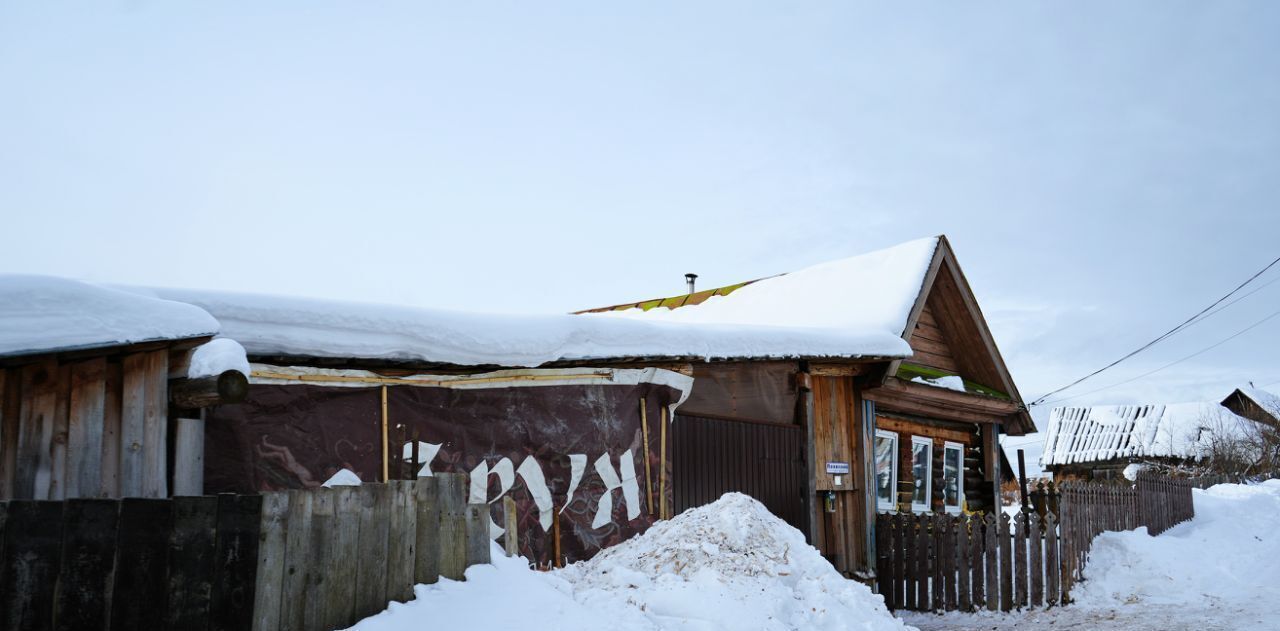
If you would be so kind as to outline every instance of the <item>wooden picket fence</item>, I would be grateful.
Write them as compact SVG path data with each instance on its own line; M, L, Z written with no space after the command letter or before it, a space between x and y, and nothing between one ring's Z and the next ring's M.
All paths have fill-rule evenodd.
M1071 587L1082 578L1093 538L1105 531L1130 530L1144 525L1153 537L1194 516L1191 491L1193 482L1143 474L1132 486L1068 482L1057 488L1040 486L1033 495L1036 506L1011 519L1009 515L950 515L878 514L876 523L877 587L890 608L924 611L1007 611L1030 607L1049 607L1070 602Z
M1194 481L1187 479L1176 479L1152 473L1140 473L1134 484L1115 485L1091 483L1065 482L1060 486L1061 500L1063 561L1063 580L1066 590L1083 578L1083 570L1087 564L1093 539L1102 532L1130 530L1146 526L1149 535L1157 536L1176 525L1194 517L1193 495Z
M62 501L15 500L0 504L0 627L7 630L90 629L310 630L344 628L387 607L388 601L412 599L414 583L434 583L441 577L461 579L466 566L489 562L488 505L466 505L467 475L440 474L433 478L327 489L164 499L77 499Z

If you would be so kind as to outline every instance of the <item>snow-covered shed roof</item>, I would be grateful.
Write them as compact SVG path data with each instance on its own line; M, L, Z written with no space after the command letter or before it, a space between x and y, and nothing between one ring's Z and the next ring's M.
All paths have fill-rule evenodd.
M520 315L483 314L400 306L237 293L176 289L135 289L144 294L195 305L211 313L221 324L220 335L240 342L251 356L275 356L404 361L476 366L536 367L555 361L630 358L896 358L910 355L910 347L897 335L879 330L834 330L793 327L693 324L608 318L588 318L566 314Z
M1280 420L1280 396L1265 390L1249 387L1251 388L1238 388L1241 393L1275 418Z
M1164 405L1119 405L1084 407L1056 407L1051 411L1044 449L1040 462L1041 466L1048 466L1107 461L1124 458L1165 457L1196 459L1202 457L1214 436L1245 436L1253 422L1239 416L1217 403L1193 402Z
M584 314L656 321L802 327L885 333L900 337L904 335L911 312L923 290L928 272L939 243L939 237L929 237L853 257L822 263L797 271L729 286L671 298L650 300L579 312Z
M217 320L197 306L146 296L56 277L28 275L0 275L0 357L8 357L126 345L145 342L213 336L220 329Z

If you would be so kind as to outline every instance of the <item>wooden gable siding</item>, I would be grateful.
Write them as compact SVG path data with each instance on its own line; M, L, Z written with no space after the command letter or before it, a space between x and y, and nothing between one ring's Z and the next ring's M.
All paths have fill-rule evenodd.
M958 274L944 261L927 299L926 310L931 312L936 327L944 337L953 359L956 373L975 382L1017 396L998 367L998 351L988 342L980 328L982 324L972 311L977 309L976 304L970 305L971 296L962 291L956 279Z
M816 489L819 493L817 500L823 552L842 573L855 573L870 568L869 557L863 543L868 534L867 511L867 485L863 454L869 453L869 445L860 444L860 400L852 377L834 377L812 376L810 380L813 405L814 472ZM835 475L826 473L827 462L849 463L849 474L841 474L841 485L834 485ZM834 512L826 512L822 505L825 492L834 492Z
M940 327L931 307L926 303L910 336L909 343L913 351L912 362L949 373L959 373L959 367L946 335Z

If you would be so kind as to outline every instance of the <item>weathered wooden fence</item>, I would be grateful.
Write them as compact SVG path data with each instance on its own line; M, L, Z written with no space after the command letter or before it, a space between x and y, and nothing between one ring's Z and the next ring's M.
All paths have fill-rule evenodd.
M1194 516L1190 481L1143 474L1131 487L1090 483L1066 483L1059 489L1040 487L1034 495L1035 507L1016 516L879 514L876 526L877 562L877 586L890 608L928 611L973 610L1008 611L1018 608L1052 606L1069 602L1072 585L1081 579L1093 538L1107 530L1130 530L1144 525L1153 537Z
M1083 571L1088 562L1092 541L1099 534L1106 531L1118 531L1146 527L1149 535L1156 536L1181 523L1194 517L1193 494L1194 483L1190 480L1171 478L1157 474L1141 473L1134 484L1112 485L1092 483L1065 482L1060 486L1061 500L1064 591L1068 589L1083 577Z
M389 601L411 599L413 584L462 577L466 566L489 562L488 505L466 505L466 474L441 474L433 478L330 489L163 499L81 499L62 501L14 500L0 505L0 627L7 630L84 629L212 630L342 629L385 608Z

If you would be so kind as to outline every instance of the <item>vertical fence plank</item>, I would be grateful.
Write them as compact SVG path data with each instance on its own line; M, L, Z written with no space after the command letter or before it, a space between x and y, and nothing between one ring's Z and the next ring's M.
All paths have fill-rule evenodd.
M51 629L54 600L54 589L61 561L62 541L63 506L62 502L16 500L9 502L4 531L3 564L0 568L0 628L17 631Z
M98 497L100 481L105 402L105 384L106 358L98 358L72 364L71 372L67 446L67 498Z
M466 565L466 496L467 488L465 475L454 473L443 473L435 476L439 479L438 502L439 511L438 560L439 576L457 580L463 579ZM420 533L424 526L420 523L419 529Z
M56 364L50 361L23 366L21 370L21 397L18 429L18 440L12 497L20 499L48 499L48 479L51 470L50 453L57 399Z
M388 551L392 489L386 484L369 484L361 487L359 501L360 510L355 591L355 618L354 622L382 611L387 604Z
M891 575L891 565L892 549L889 542L889 522L886 515L878 513L875 516L875 546L876 554L875 565L877 590L883 597L887 606L891 609L895 606L892 598Z
M441 525L440 499L441 489L441 480L445 479L446 473L430 477L419 477L416 482L416 543L415 582L421 584L432 584L438 581L440 575Z
M1039 514L1032 513L1029 517L1028 537L1030 582L1029 587L1029 606L1038 607L1043 604L1043 589L1044 585L1043 576L1042 549L1044 541L1041 526L1041 518Z
M355 593L353 588L356 584L356 550L360 519L359 493L363 487L346 486L334 489L335 499L334 539L330 542L334 550L334 558L331 568L332 576L325 591L328 603L327 628L344 628L354 622Z
M1010 517L1002 511L999 517L999 529L998 536L999 540L1000 584L1000 607L1002 611L1009 611L1013 608L1012 545L1010 527Z
M1013 558L1016 599L1015 603L1018 608L1026 608L1028 600L1029 575L1027 542L1028 544L1027 529L1028 513L1024 511L1015 518L1015 533L1013 545Z
M986 607L990 611L995 611L999 609L998 552L997 519L995 515L989 513L983 517L984 527L984 550Z
M907 579L906 569L908 565L907 551L909 543L904 534L906 525L901 514L892 514L891 519L893 525L891 535L894 552L893 579L893 601L895 608L906 608L905 590L904 585Z
M262 495L233 495L219 495L215 556L215 576L210 606L209 627L210 631L246 631L252 628L262 506Z
M122 387L120 473L120 492L123 497L137 497L143 495L143 447L146 410L146 353L136 353L124 357L122 361Z
M483 564L489 564L491 560L491 542L489 529L490 511L488 504L468 504L466 510L466 539L465 562L466 567Z
M900 515L903 526L903 538L906 550L906 564L904 570L904 608L911 610L917 609L917 583L918 549L917 524L913 515Z
M114 561L115 542L119 505L115 500L88 499L66 501L63 512L63 535L60 572L58 576L54 607L55 613L54 628L60 630L101 629L107 626L109 584Z
M172 527L172 508L169 501L160 499L127 498L121 501L115 562L114 583L111 601L111 629L144 629L163 628L168 610L168 565L169 537Z
M171 630L204 631L207 627L209 607L213 588L217 517L217 497L174 497L172 505L173 524L169 540L168 561L168 591L170 595L167 620Z
M121 440L121 365L115 362L107 363L104 384L105 390L102 438L101 473L98 496L115 498L121 496L119 483L120 475Z
M388 567L386 593L388 600L404 602L412 598L417 554L417 504L415 500L416 481L408 480L392 480L393 498L389 530L388 553Z
M931 568L930 579L932 610L940 612L944 610L945 604L944 591L945 587L944 580L944 562L947 552L944 546L945 542L945 532L947 517L942 514L936 514L929 520L932 529L931 544Z
M985 602L985 594L984 585L986 580L985 575L984 552L985 546L984 523L983 518L979 516L970 517L971 539L970 543L971 589L972 593L971 604L974 610L981 609Z
M17 461L22 395L21 370L12 368L8 369L0 368L0 500L7 500L14 497L14 487L17 468Z
M954 517L943 515L943 522L945 527L943 544L941 548L942 558L942 570L943 606L944 610L951 611L957 609L956 594L956 577L957 573L956 560L958 554L957 543L957 529L961 522Z
M144 396L143 453L143 495L147 497L168 497L167 463L168 441L168 349L146 352L144 380L145 384Z
M309 597L312 577L316 560L312 558L312 532L316 528L312 515L314 491L290 490L288 503L285 562L283 577L281 616L281 631L304 631L308 629L306 615L314 599Z
M1059 530L1056 517L1051 512L1046 514L1044 523L1045 543L1046 589L1046 606L1053 606L1059 603L1061 567L1059 560Z
M970 576L972 543L970 527L971 521L962 515L956 522L956 552L957 574L957 587L958 595L957 608L962 611L970 611L972 607Z
M66 498L68 470L68 452L67 445L69 430L69 418L71 379L71 364L60 364L56 373L56 398L52 437L49 444L50 454L50 468L47 473L49 499L62 500ZM37 480L37 487L42 486L43 470Z
M259 531L258 565L255 583L253 626L254 631L274 631L282 626L283 593L285 568L287 553L287 534L290 494L286 491L263 493Z
M918 514L915 518L916 526L916 546L917 550L916 559L916 601L920 610L929 610L931 605L929 590L930 570L930 532L928 516Z

